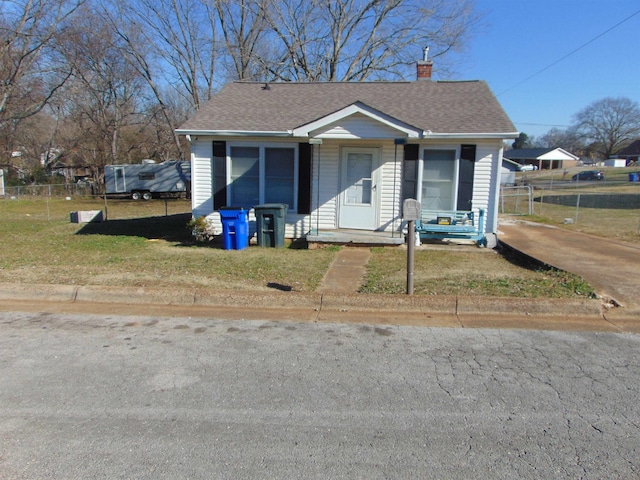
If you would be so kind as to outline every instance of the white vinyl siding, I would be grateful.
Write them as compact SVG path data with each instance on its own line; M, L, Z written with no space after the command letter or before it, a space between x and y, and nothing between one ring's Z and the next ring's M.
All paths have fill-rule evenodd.
M389 232L400 230L402 225L400 216L401 208L401 185L402 163L404 148L402 145L395 146L392 142L385 142L381 149L381 178L379 187L380 195L380 216L378 229Z
M193 141L191 147L191 170L192 182L191 186L192 190L192 214L194 218L208 215L213 211L212 180L212 168L213 144L211 140Z
M477 160L476 164L474 190L474 209L484 208L486 213L485 231L489 233L493 233L497 232L498 224L498 200L500 183L501 145L483 144L478 144L476 155Z
M394 128L380 123L360 113L357 113L313 132L313 137L320 138L327 140L334 139L348 140L365 139L377 138L375 139L393 139L403 136L403 133Z
M312 209L311 220L313 229L333 229L337 228L337 215L338 201L340 144L328 141L321 145L313 145L314 151L313 156L314 160L312 180Z

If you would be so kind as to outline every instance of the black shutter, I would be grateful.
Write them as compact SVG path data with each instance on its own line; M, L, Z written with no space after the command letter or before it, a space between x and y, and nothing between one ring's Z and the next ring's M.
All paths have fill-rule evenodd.
M417 199L417 186L419 158L419 144L404 144L404 156L402 172L402 199L403 201L408 198Z
M473 184L476 155L476 145L461 145L461 150L459 167L457 209L459 210L472 210Z
M312 146L308 143L299 143L299 161L298 172L299 176L298 181L298 199L297 212L300 214L307 214L311 213L311 187L312 165L311 159Z
M212 177L213 197L214 210L219 210L220 207L226 206L227 200L226 150L226 141L213 141Z

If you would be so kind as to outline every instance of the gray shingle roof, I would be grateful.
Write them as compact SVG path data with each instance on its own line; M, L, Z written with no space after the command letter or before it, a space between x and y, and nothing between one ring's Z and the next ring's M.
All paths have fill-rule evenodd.
M618 155L630 155L634 156L636 155L640 155L640 140L636 140L626 147L622 149L618 152Z
M555 148L531 148L527 149L515 149L509 150L504 152L503 157L510 159L535 159L545 154L555 150Z
M227 84L206 104L179 128L183 131L288 131L324 117L356 102L360 102L410 125L437 133L499 133L516 132L516 129L484 81L445 82L416 81L412 82L379 82L275 83L269 84L269 89L264 89L264 83L246 82L236 82Z

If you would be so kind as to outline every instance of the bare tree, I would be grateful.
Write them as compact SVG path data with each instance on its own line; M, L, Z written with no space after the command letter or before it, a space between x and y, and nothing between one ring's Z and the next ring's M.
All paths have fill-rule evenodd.
M8 122L16 122L40 112L55 93L72 74L68 66L61 62L56 54L56 42L67 20L73 15L84 0L5 0L0 5L0 128Z
M478 19L471 0L306 0L276 0L263 6L264 15L268 22L275 42L280 45L279 56L270 60L270 72L274 78L282 80L313 81L360 81L374 79L400 79L413 75L415 61L421 57L424 46L430 46L433 57L439 57L451 51L460 49Z
M582 154L585 149L584 139L577 133L576 129L572 127L566 129L562 129L554 127L545 134L540 137L536 143L537 146L545 148L561 148L571 153L578 155Z
M73 76L61 92L58 103L65 116L67 151L81 152L96 173L109 163L119 163L136 144L125 137L126 131L138 128L142 122L141 107L144 83L138 72L130 65L122 54L122 45L119 38L113 31L103 17L87 8L73 26L68 29L62 44L67 61L73 68Z
M608 97L594 102L575 115L576 127L579 134L587 141L592 143L591 147L604 158L608 158L640 135L640 108L639 104L625 97L612 98Z
M113 27L126 42L128 47L125 53L129 55L145 76L159 96L161 92L159 86L166 83L170 85L179 86L174 93L187 95L194 109L198 109L202 103L210 98L215 88L215 61L216 57L214 37L216 25L215 10L207 0L141 0L129 3L118 0L112 0L113 6L106 10Z
M267 24L264 14L268 0L215 0L215 5L225 48L221 52L221 57L229 64L227 68L230 77L239 80L258 80L265 79L264 63L269 57L269 50L264 46L266 42L262 41L266 37Z
M173 157L185 158L185 149L175 130L185 118L176 118L170 107L172 101L169 96L184 96L195 111L213 94L215 83L215 50L214 35L216 23L215 10L207 0L140 0L134 3L112 0L111 4L105 4L103 12L109 20L113 29L123 42L122 54L137 70L144 79L153 94L155 106L147 111L155 113L151 118L155 121L161 118L165 122L166 128L156 126L157 131L171 132ZM167 89L166 84L173 88Z

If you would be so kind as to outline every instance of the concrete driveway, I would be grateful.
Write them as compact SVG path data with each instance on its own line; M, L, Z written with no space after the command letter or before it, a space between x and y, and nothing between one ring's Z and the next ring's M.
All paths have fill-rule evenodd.
M499 226L499 238L500 242L549 265L581 276L592 285L598 294L606 300L618 305L628 314L637 312L640 317L640 245L621 242L555 227L517 220L501 219Z

